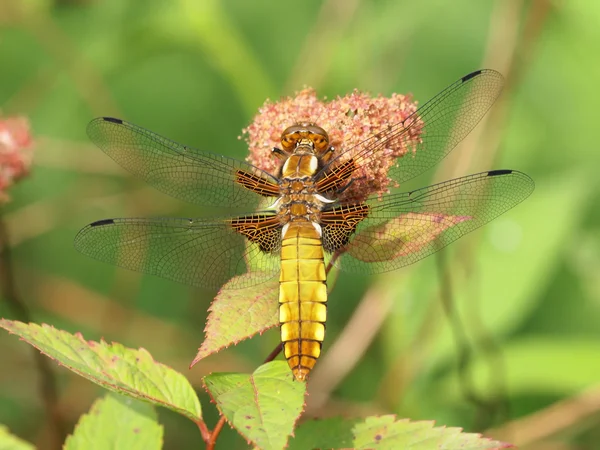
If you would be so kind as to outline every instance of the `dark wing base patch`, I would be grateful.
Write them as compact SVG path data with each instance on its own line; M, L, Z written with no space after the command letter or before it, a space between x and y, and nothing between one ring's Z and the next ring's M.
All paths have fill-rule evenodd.
M365 204L349 204L340 206L321 212L321 221L323 241L323 245L325 250L332 253L341 249L348 244L350 237L355 231L359 223L367 217L369 213L369 206Z
M267 253L277 253L281 248L281 224L277 216L261 214L244 216L230 219L230 226L237 232L243 235L253 243L257 244L260 250Z

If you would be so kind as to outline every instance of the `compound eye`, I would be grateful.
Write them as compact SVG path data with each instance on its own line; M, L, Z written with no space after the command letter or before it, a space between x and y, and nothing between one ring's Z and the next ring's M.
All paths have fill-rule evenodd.
M296 143L296 140L294 136L289 134L287 135L282 136L281 142L282 146L285 150L289 150L293 149Z
M321 135L313 135L312 138L313 141L316 149L321 151L326 149L328 145L328 140L326 139Z

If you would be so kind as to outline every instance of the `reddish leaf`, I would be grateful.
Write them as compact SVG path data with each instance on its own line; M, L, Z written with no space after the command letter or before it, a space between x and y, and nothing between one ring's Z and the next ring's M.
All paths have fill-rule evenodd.
M248 274L244 274L233 279L224 285L211 304L210 311L205 329L205 339L191 365L195 364L203 358L231 345L251 337L257 333L262 333L268 329L279 325L278 310L278 301L279 283L277 277L262 284L242 289L228 289L228 285L239 282L240 278L252 276Z

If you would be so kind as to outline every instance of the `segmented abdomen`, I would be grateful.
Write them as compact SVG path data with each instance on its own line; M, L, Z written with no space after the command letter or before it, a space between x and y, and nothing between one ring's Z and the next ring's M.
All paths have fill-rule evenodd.
M325 331L327 292L323 249L320 235L310 222L291 222L282 239L281 260L280 291L279 301L280 310L281 337L285 356L296 379L304 380L315 364L320 354Z

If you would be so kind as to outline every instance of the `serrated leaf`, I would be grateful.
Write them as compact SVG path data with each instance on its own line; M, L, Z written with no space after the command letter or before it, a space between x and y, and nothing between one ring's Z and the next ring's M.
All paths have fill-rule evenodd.
M211 374L204 378L205 387L221 412L236 430L255 445L262 449L279 449L284 448L303 409L306 384L294 380L287 363L280 361L273 361L258 368L253 374L221 373Z
M394 450L398 449L413 450L483 450L511 448L512 445L482 437L478 434L462 433L460 428L433 427L434 423L429 421L411 422L407 419L397 420L395 415L368 417L362 420L333 418L322 420L315 420L304 423L296 429L296 437L290 443L290 450L312 448L342 448L369 449L373 448Z
M279 283L277 278L246 289L231 289L227 286L233 283L239 283L239 279L252 276L251 274L246 274L235 277L223 286L211 304L205 330L205 339L191 365L196 364L199 360L224 348L251 337L257 333L261 333L272 327L279 325L278 310L278 301Z
M386 449L428 450L438 449L451 450L470 450L501 449L513 447L509 444L485 438L478 434L462 433L460 428L433 427L434 422L411 422L406 419L398 420L392 415L376 417L368 417L363 422L356 424L353 430L354 438L354 448L361 449L371 448Z
M64 450L102 450L107 449L120 450L150 450L162 448L163 428L157 421L157 415L153 406L127 397L111 394L95 401L91 408L89 413L82 416L75 428L74 433L66 439Z
M149 352L142 348L138 350L127 348L118 343L108 344L104 342L86 341L80 333L73 335L48 325L26 324L16 321L0 319L0 326L12 333L16 334L45 354L76 373L110 390L166 407L196 421L202 416L198 397L187 379L182 375L169 367L154 361Z
M10 433L7 427L3 425L0 425L0 450L34 450L35 446L25 441Z

